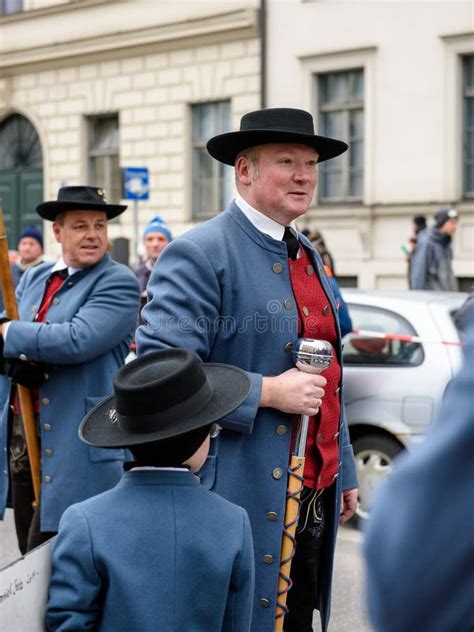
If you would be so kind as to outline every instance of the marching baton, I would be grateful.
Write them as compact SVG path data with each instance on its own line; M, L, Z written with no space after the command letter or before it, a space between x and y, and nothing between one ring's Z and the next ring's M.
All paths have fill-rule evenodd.
M305 450L310 417L306 415L301 415L298 422L294 448L289 467L287 495L280 562L275 623L275 631L279 632L283 630L284 615L289 611L286 604L287 594L292 585L290 577L291 562L295 552L295 536L299 517L300 499L304 481L303 476L305 460ZM301 371L315 374L319 374L329 366L333 357L332 345L328 341L300 338L293 345L292 351L296 367Z
M17 388L19 403L32 479L34 495L34 506L38 506L40 498L40 457L36 426L36 423L31 392L28 388L18 384ZM0 281L2 294L7 318L11 320L19 320L18 310L8 254L8 245L3 213L0 205Z

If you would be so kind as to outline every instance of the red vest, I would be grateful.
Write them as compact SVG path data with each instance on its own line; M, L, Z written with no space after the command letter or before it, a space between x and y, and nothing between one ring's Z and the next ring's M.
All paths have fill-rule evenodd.
M310 419L306 450L306 457L304 473L304 485L316 489L328 487L333 483L338 471L339 455L339 440L340 398L339 398L341 370L335 354L332 363L324 372L327 383L321 408L317 416ZM303 337L328 340L335 348L337 344L337 329L330 303L319 281L318 277L304 248L300 247L301 256L296 260L289 259L290 278L299 316L299 336ZM292 445L293 445L296 426L296 418L293 427Z

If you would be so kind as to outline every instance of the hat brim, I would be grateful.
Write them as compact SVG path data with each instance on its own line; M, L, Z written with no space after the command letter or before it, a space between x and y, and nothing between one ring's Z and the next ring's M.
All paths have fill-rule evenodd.
M278 143L291 143L307 145L314 148L319 155L318 163L338 156L347 150L348 146L345 142L331 138L276 129L267 129L263 130L255 130L231 132L218 135L210 139L207 144L207 149L210 155L222 163L233 166L238 155L242 151L251 147L265 144Z
M81 440L90 445L98 447L123 448L135 445L143 444L178 436L212 423L221 419L233 411L245 401L251 389L251 382L246 372L236 367L217 363L202 363L202 367L213 389L213 396L205 406L194 414L185 418L176 419L176 425L172 427L167 423L164 428L148 433L131 433L124 430L114 418L115 396L111 395L98 404L88 412L80 424L78 432ZM159 423L160 413L156 413L156 419Z
M81 210L96 210L105 212L108 220L115 218L127 209L127 205L120 205L100 204L76 202L54 201L40 203L36 208L36 213L45 220L54 221L58 214L66 211Z

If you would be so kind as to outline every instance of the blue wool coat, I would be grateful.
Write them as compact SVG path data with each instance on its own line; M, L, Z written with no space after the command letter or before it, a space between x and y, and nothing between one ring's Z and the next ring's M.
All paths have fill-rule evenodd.
M114 486L120 478L124 454L122 450L109 450L87 446L80 441L77 435L78 426L86 412L102 399L113 392L112 377L124 362L137 321L139 301L139 289L137 279L127 267L114 262L107 253L100 262L69 277L54 298L45 323L33 322L41 302L47 280L53 263L46 263L28 270L23 276L17 290L20 320L11 322L4 346L4 356L16 358L25 356L28 360L46 363L49 378L40 385L40 437L42 462L41 531L57 531L60 516L68 506ZM8 494L8 452L7 448L8 412L11 384L5 376L0 376L0 518L3 514Z
M95 624L94 630L108 632L249 632L254 585L254 566L250 523L245 511L204 488L190 471L133 470L126 473L114 489L71 507L64 514L53 550L52 573L46 616L49 631L82 630Z
M233 202L226 211L170 243L160 257L160 265L154 268L148 286L148 303L142 312L145 324L138 329L136 337L139 356L170 345L192 349L202 361L230 363L246 370L252 382L252 390L245 402L222 422L225 429L214 443L202 473L204 483L230 500L245 507L249 514L254 537L256 568L256 587L252 628L256 632L273 632L281 541L285 503L291 432L291 416L273 409L259 407L262 376L277 375L294 366L291 354L285 351L286 345L297 338L298 316L290 279L286 246L257 230ZM353 457L342 404L339 441L341 458L323 563L319 604L324 630L328 623L334 548L337 530L341 490L357 487ZM321 260L309 242L305 240L313 265L336 319L336 308L332 291ZM336 351L341 362L341 350L338 346Z
M474 477L474 310L470 309L471 326L466 345L464 366L448 387L437 421L423 443L414 451L401 457L375 500L365 540L368 579L367 594L370 617L376 632L417 632L421 630L432 632L472 632L474 628L474 510L472 486Z

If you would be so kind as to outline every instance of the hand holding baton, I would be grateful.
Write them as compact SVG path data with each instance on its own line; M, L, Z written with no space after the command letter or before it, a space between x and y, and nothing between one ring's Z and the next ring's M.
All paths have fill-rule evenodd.
M304 480L303 476L305 460L305 450L310 417L302 414L299 419L293 453L290 462L287 495L281 553L276 612L275 631L279 632L283 630L284 617L288 609L286 605L287 594L292 584L290 577L291 562L295 551L295 536L299 516L300 498ZM294 343L292 351L296 367L301 371L315 374L319 374L329 366L333 357L332 345L328 341L302 338Z

